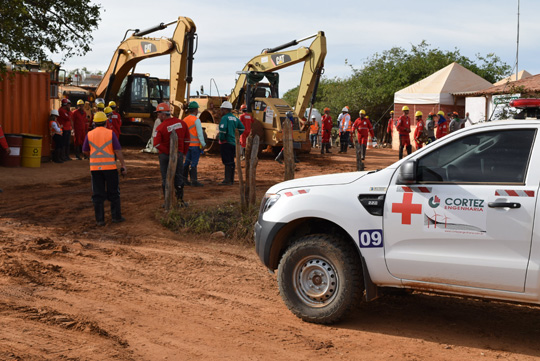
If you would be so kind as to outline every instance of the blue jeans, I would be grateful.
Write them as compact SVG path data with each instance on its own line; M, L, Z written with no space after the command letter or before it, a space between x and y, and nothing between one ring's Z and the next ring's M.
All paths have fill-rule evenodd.
M196 169L200 158L201 152L201 150L199 146L194 146L192 147L190 146L187 153L184 165L184 167L190 167L191 165L191 169Z

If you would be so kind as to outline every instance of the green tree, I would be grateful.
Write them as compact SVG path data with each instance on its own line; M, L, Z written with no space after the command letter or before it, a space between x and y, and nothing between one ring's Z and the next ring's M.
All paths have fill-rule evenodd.
M319 87L315 107L321 109L327 106L331 108L331 115L335 119L343 106L348 105L351 114L356 115L360 109L365 109L373 122L382 120L380 129L385 128L388 112L392 107L395 92L417 82L450 64L456 62L489 81L493 83L509 75L511 71L511 67L500 60L498 56L492 53L485 56L477 55L474 61L462 55L458 49L451 51L445 51L432 47L423 40L420 44L411 46L410 51L400 47L394 47L381 53L377 53L365 60L362 66L358 68L345 61L350 67L352 73L350 77L344 79L336 78L331 80L323 79ZM298 88L294 88L285 94L284 98L292 104L291 99L296 99Z
M13 63L23 60L28 60L41 63L50 60L50 54L63 53L63 60L76 55L83 55L89 51L92 40L91 31L97 28L98 24L101 6L92 4L90 0L0 0L0 77L5 73L7 63Z

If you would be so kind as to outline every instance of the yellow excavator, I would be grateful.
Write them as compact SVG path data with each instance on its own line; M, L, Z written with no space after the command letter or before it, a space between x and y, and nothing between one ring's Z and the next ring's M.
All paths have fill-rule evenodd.
M155 118L154 110L158 104L164 101L170 101L171 109L175 116L180 116L189 96L189 87L192 80L192 72L193 58L197 36L195 23L189 18L180 16L175 22L163 23L145 30L128 30L125 35L123 40L116 50L102 81L98 85L96 91L96 98L103 98L106 103L112 100L117 103L118 110L122 117L122 125L121 132L122 136L135 136L146 142L151 136ZM167 89L170 95L170 99L163 86L163 80L144 74L135 73L135 68L140 60L170 54L170 89ZM152 38L144 36L163 29L176 23L176 28L171 38ZM127 35L130 31L134 32L126 39Z
M324 60L327 52L324 32L320 31L318 33L298 40L294 40L285 44L269 49L265 49L261 54L251 59L238 74L239 76L229 98L235 110L239 111L241 105L246 104L248 110L254 118L253 133L261 136L261 145L279 148L282 144L283 135L281 125L286 118L286 112L293 111L293 141L309 145L307 131L303 130L305 122L302 118L308 106L313 104L320 78L323 72ZM279 75L276 71L302 62L304 63L299 92L294 111L289 104L278 96ZM217 139L219 131L218 126L219 118L215 120L208 109L201 112L200 118L207 137L210 141ZM312 38L315 38L309 47L300 47L294 50L280 51ZM265 78L269 81L266 83L260 82Z

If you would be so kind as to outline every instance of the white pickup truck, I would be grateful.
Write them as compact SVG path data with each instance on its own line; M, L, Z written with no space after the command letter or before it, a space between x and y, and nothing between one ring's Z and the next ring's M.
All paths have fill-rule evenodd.
M390 287L423 290L536 304L540 303L540 241L538 196L540 181L540 120L514 120L501 122L490 122L460 130L435 142L382 170L310 177L276 184L268 190L263 200L255 230L256 251L264 265L273 271L278 270L277 278L281 295L288 308L303 320L316 323L331 323L337 321L362 295L366 301L375 299L382 288Z

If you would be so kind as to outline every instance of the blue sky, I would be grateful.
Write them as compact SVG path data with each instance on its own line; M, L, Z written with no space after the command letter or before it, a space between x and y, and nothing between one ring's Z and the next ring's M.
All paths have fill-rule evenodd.
M202 84L208 94L211 79L215 80L221 95L230 93L235 81L236 71L241 70L246 62L265 48L276 46L323 30L326 34L328 51L325 63L325 75L330 78L350 76L351 72L344 59L358 69L368 57L398 45L408 49L424 40L432 46L444 50L460 49L461 54L473 59L477 53L484 55L493 52L509 65L515 65L517 32L517 0L480 0L426 1L422 0L340 1L286 1L260 2L235 0L229 1L182 1L163 0L154 3L142 0L122 1L112 0L100 3L105 7L99 27L93 34L92 51L83 57L68 58L63 67L69 70L86 67L91 70L106 70L114 51L129 28L145 29L160 23L173 21L180 16L190 17L196 23L199 45L195 58L192 89L198 89ZM540 22L536 19L540 13L540 0L521 0L519 70L526 70L533 74L540 74ZM146 72L161 78L169 78L168 56L141 61L137 67L137 72ZM280 71L281 93L297 85L300 79L302 65L296 65ZM171 37L174 30L172 26L164 30L148 35L154 37ZM212 84L212 95L217 95L216 88ZM309 41L301 44L308 47Z

